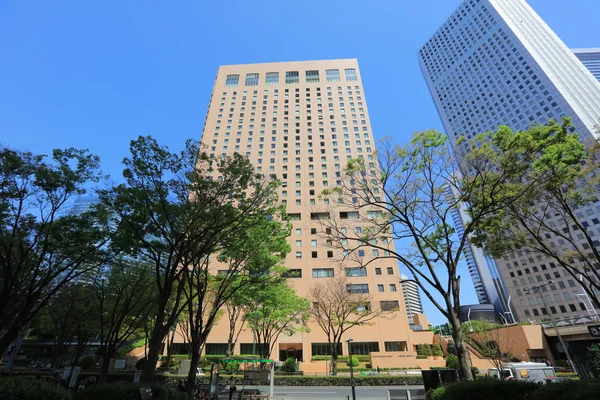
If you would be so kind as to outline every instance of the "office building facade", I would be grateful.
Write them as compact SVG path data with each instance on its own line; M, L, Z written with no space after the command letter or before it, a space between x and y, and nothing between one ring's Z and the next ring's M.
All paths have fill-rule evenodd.
M600 48L593 48L591 49L574 49L572 50L574 54L581 62L592 74L600 82Z
M532 123L544 123L549 119L559 119L564 116L571 117L575 129L586 143L592 143L597 136L596 126L600 120L600 84L592 74L524 0L466 0L460 6L420 50L418 54L419 63L456 157L460 159L464 155L465 147L455 142L460 135L470 139L483 132L497 129L499 125L507 125L516 130L527 129ZM580 296L583 290L576 280L545 257L520 251L494 261L504 280L509 294L512 298L512 308L519 320L547 319L550 313L559 318L588 317L590 302ZM580 218L594 228L595 234L600 225L595 222L600 214L600 203L589 205L580 211ZM543 305L540 296L523 290L549 281L553 280L554 284L545 286L543 294L549 304L548 311Z
M293 227L289 240L292 250L284 263L293 273L289 281L299 295L308 297L311 286L329 279L339 272L347 277L350 290L369 294L372 302L381 307L384 313L371 324L350 329L346 335L353 337L353 352L363 354L373 351L405 351L412 348L409 337L409 327L396 262L377 260L362 269L350 261L344 261L340 249L334 248L328 240L322 219L334 204L319 195L324 189L336 186L348 159L363 157L365 161L376 165L375 148L363 86L356 59L221 66L217 73L201 140L210 157L239 153L248 157L259 173L276 176L282 183L279 196L286 205ZM312 356L328 353L326 336L316 324L309 322L310 332L281 336L271 357L284 360L290 357L310 362ZM209 336L205 349L205 354L225 354L228 323L218 323ZM252 345L252 332L244 329L235 350L235 354L247 354ZM365 259L378 256L371 250L361 250Z

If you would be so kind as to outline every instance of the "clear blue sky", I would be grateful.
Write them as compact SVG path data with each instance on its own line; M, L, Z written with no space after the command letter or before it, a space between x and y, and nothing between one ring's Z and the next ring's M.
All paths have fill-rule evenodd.
M219 65L227 64L338 58L358 58L375 136L394 135L400 141L406 140L413 131L431 128L441 129L441 124L419 69L416 54L419 48L459 4L461 0L303 0L239 0L221 1L199 0L108 0L98 1L76 0L0 0L0 143L16 148L47 153L53 148L71 146L88 148L101 157L104 170L116 178L120 176L120 161L127 153L129 140L141 134L150 134L172 147L180 148L186 138L199 138L214 78ZM600 0L528 0L533 7L570 47L600 47ZM464 303L477 302L469 278L463 285ZM425 300L426 310L435 323L443 320Z

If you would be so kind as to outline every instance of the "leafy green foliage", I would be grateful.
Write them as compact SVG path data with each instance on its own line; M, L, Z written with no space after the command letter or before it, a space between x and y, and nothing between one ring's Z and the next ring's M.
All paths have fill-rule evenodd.
M229 157L209 158L195 141L188 141L183 152L173 152L150 137L139 137L130 144L131 155L124 160L125 183L99 193L103 206L116 217L119 227L119 234L114 243L136 258L150 264L155 278L156 296L156 311L149 342L149 365L144 378L148 383L152 380L160 346L169 331L185 310L187 315L187 329L193 354L197 354L214 323L221 314L220 309L237 288L237 276L244 276L251 280L264 276L274 264L278 264L289 250L289 245L276 239L289 233L289 228L285 222L283 208L276 205L279 182L257 174L249 159L236 153ZM224 271L216 276L208 272L209 255L211 264ZM198 362L194 356L191 363Z
M597 380L593 381L588 380L580 381L572 381L574 380L560 383L552 383L541 387L531 396L531 400L595 400L600 398L600 381Z
M561 122L551 121L544 125L534 125L529 130L514 132L507 127L500 127L497 132L491 132L478 136L471 145L466 162L470 165L489 165L494 167L484 176L473 174L464 178L466 183L480 190L490 179L498 182L494 191L477 190L468 200L471 215L477 214L480 207L509 198L514 200L494 212L487 213L477 221L473 236L473 243L483 248L487 253L497 257L524 248L533 253L548 257L581 282L585 291L596 304L600 304L596 294L600 288L598 281L600 273L596 267L600 258L594 238L577 211L597 198L600 147L597 142L585 147L577 133L571 133L571 120L565 117ZM558 236L562 243L559 247L553 241Z
M295 290L285 282L267 284L259 291L255 291L244 300L246 310L245 319L250 328L256 328L258 342L261 348L267 350L265 344L271 344L267 354L261 355L268 358L280 335L284 333L290 336L298 332L308 331L307 323L311 313L311 304L307 299L297 295Z
M52 382L40 379L26 378L0 378L0 399L5 400L38 400L42 399L47 400L70 400L71 396L70 392L62 387L58 387Z
M93 212L76 215L68 213L72 200L77 196L84 194L87 186L99 181L103 177L99 168L99 159L86 151L76 149L54 150L51 157L13 150L0 145L0 247L0 309L0 326L4 327L0 336L0 354L4 352L18 334L63 287L83 274L96 269L105 258L103 245L109 240L105 222L101 216Z
M456 355L454 354L448 354L446 357L446 367L452 369L458 369L459 367L458 359Z
M358 358L357 358L353 356L351 359L349 357L347 361L346 360L346 365L349 366L355 367L359 366L360 362L359 362Z
M433 356L432 345L430 344L418 344L417 347L417 354L423 356Z
M443 400L443 396L445 392L445 387L440 387L440 388L429 390L426 394L426 400ZM457 362L458 364L458 359Z
M590 367L595 378L600 379L600 345L594 344L588 347L588 354L590 365Z
M443 400L462 400L466 398L470 400L504 400L508 399L515 400L525 400L540 387L538 384L515 381L503 381L495 379L480 379L482 380L460 382L446 387L440 393L436 393L436 399Z
M96 357L92 355L81 358L78 362L78 366L79 366L83 369L90 369L95 367L96 363Z
M291 357L287 359L286 359L282 366L281 365L281 370L284 372L295 372L297 364L295 359Z

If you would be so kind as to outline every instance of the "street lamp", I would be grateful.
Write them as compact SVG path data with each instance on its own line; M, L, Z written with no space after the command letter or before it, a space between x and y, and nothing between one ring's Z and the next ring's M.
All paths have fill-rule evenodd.
M565 344L559 330L557 326L554 322L554 318L552 312L550 311L543 293L540 293L539 289L548 285L554 283L551 279L547 283L529 288L524 289L525 292L531 292L535 294L537 289L540 296L544 305L546 311L550 316L550 320L553 327L554 328L560 343L562 347L573 370L577 373L577 371L569 353L568 349Z
M355 385L353 371L352 352L351 347L351 343L354 339L350 338L345 341L348 343L348 347L349 359L348 357L350 368L351 385L352 393L352 400L356 400Z

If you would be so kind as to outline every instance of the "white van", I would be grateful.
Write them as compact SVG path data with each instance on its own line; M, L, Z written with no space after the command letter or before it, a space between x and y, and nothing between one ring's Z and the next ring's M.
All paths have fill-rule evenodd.
M499 373L497 368L488 369L488 376L508 380L516 380L533 382L541 384L545 384L549 382L559 382L554 368L543 363L521 362L519 363L510 363L502 364L502 371Z

